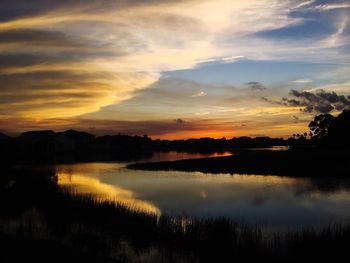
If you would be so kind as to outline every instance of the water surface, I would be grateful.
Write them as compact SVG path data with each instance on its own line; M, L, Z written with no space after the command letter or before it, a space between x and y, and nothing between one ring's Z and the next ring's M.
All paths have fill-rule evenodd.
M238 221L261 224L273 227L319 226L334 223L341 223L350 222L350 180L336 180L297 178L273 176L226 174L206 174L198 172L158 171L136 171L125 168L125 163L110 162L108 163L85 163L79 164L57 165L56 170L60 185L72 187L79 193L86 194L93 194L103 200L109 200L121 202L135 209L159 214L164 213L175 215L179 215L203 217L211 217L228 216ZM198 158L204 156L168 153L154 155L154 161L172 159Z

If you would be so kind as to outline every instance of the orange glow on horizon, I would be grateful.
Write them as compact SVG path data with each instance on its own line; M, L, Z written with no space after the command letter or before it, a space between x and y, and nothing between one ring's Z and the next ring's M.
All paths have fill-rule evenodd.
M0 119L0 126L5 127L11 127L11 129L3 131L9 135L16 136L23 132L31 130L52 130L58 132L73 129L88 132L97 136L123 134L132 136L137 135L142 136L146 134L153 139L168 139L172 140L179 139L202 138L208 137L218 139L224 137L228 139L235 137L247 136L252 137L258 137L265 136L277 138L289 138L295 133L303 133L308 131L308 120L290 124L278 124L271 125L268 123L255 123L248 125L244 125L233 127L229 124L222 123L219 121L207 122L204 124L198 124L198 128L195 123L192 130L192 127L181 129L182 128L164 130L157 128L152 129L151 123L149 128L139 127L137 132L131 132L126 129L134 123L128 124L129 123L115 125L115 121L111 120L100 121L96 120L91 120L87 123L78 119L44 119L10 118Z

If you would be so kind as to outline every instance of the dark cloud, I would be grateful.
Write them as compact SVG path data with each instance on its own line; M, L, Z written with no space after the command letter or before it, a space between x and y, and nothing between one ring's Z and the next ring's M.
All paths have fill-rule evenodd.
M180 125L184 123L184 120L180 118L178 118L174 120L177 124L181 124Z
M39 65L46 63L47 64L52 65L60 63L69 63L78 62L83 60L83 57L77 57L70 59L63 57L62 54L59 56L50 55L36 54L37 55L31 54L23 54L17 53L19 54L0 54L0 71L1 69L0 74L5 72L5 70L8 70L12 68L25 67L29 67Z
M294 123L298 123L299 121L299 117L294 115L293 117L292 115L293 121Z
M267 89L262 83L254 81L250 81L252 82L248 82L247 84L251 90L256 91L262 91Z
M20 115L26 112L44 112L51 114L52 110L63 109L71 109L74 113L73 109L83 109L88 108L100 100L102 101L113 91L119 88L103 83L116 77L111 74L103 72L98 72L92 73L86 72L64 71L40 71L42 72L20 73L0 75L0 113L9 116L15 116Z
M350 101L343 95L339 95L334 92L327 92L323 90L318 90L314 93L305 91L290 90L290 95L295 98L282 98L282 104L285 105L297 107L303 107L303 111L307 112L328 113L335 109L339 111L346 109L350 107Z
M33 1L23 0L0 0L0 21L6 21L17 18L37 15L43 13L51 12L54 10L61 10L65 9L74 10L78 9L87 12L104 12L113 9L119 9L131 7L136 6L154 4L160 4L172 2L187 1L192 1L190 0L120 0L116 1L106 0L86 0L82 1L72 0L37 0Z
M261 97L260 99L265 102L278 105L283 105L283 102L274 100L266 97Z
M113 74L105 72L97 72L93 73L87 72L78 72L66 70L54 71L47 71L43 70L44 71L28 73L17 73L0 75L0 94L1 94L13 91L17 96L21 96L21 92L29 91L33 92L44 91L62 90L71 89L78 86L81 87L85 87L90 93L89 87L98 85L102 88L104 86L103 81L112 80L116 77ZM98 83L100 79L101 83Z
M40 45L42 44L47 45L53 44L52 45L66 46L81 47L83 43L76 40L71 36L69 36L59 31L36 30L32 29L18 29L16 30L0 32L0 38L2 44L7 43L22 43Z

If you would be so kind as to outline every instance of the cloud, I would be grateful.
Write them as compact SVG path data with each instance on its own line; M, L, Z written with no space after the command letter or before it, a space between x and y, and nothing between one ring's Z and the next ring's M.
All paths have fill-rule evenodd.
M223 62L227 63L231 63L241 60L245 58L244 56L233 56L231 57L225 57L221 59Z
M282 104L295 107L302 107L304 112L328 113L334 110L340 111L346 109L350 108L350 101L343 95L339 95L334 92L327 92L323 90L318 90L314 93L309 92L307 91L303 91L291 90L290 95L296 99L283 98Z
M184 123L184 120L180 118L178 118L174 120L177 124L181 124L180 125Z
M271 98L263 97L261 97L260 100L264 102L266 102L270 104L279 105L283 105L283 104L280 100L276 100Z
M170 119L177 119L179 115L185 119L208 115L222 115L221 117L228 115L224 110L241 109L245 107L257 107L262 105L259 96L247 89L240 88L236 88L230 85L212 85L184 79L176 78L161 78L147 88L135 92L133 97L118 104L104 107L100 111L93 113L83 115L89 118L102 118L113 119L116 115L120 119L131 120L154 119L154 120L166 117Z
M76 116L97 110L109 104L118 103L133 96L136 90L145 88L157 80L162 71L197 67L197 62L219 57L224 62L231 63L242 58L246 54L253 57L252 48L241 50L241 43L232 43L228 37L234 35L249 41L245 36L262 30L285 27L295 23L301 19L290 17L287 10L291 3L279 2L272 6L268 0L236 1L234 5L230 0L187 0L177 1L173 0L163 1L159 0L135 1L128 0L116 1L101 0L75 1L71 0L49 1L40 0L29 3L24 0L13 1L3 0L0 4L0 54L0 76L7 81L0 83L1 95L9 101L3 100L0 115L13 116L29 116L33 114L41 118L51 118L60 115ZM73 94L70 99L67 92L61 90L68 90ZM36 99L29 94L39 94ZM82 94L81 100L77 99L77 94ZM109 77L105 79L101 78L101 74ZM92 96L86 100L87 93ZM28 80L19 83L19 79ZM81 76L80 81L75 76ZM67 111L68 106L73 109ZM268 3L270 8L265 8Z
M200 62L233 63L244 58L251 60L283 60L342 63L349 62L349 53L339 48L345 48L347 33L347 20L342 18L335 32L321 41L313 39L301 40L297 38L287 41L259 37L259 32L290 28L313 19L312 15L303 17L292 12L293 7L303 8L312 2L269 0L216 0L122 0L118 1L102 0L35 0L1 0L0 5L0 118L32 118L39 120L70 118L85 118L89 114L98 122L108 118L117 127L132 125L147 129L142 121L147 120L157 126L160 119L159 129L169 127L176 129L188 127L195 116L204 119L204 114L217 119L217 126L232 119L250 121L260 118L271 124L266 118L270 117L282 126L276 128L282 134L288 128L282 125L282 120L292 109L280 109L278 104L269 105L258 96L259 92L248 92L224 83L212 85L174 80L161 80L162 72L193 68L201 66ZM253 81L250 85L252 90L264 90L263 84ZM173 121L179 116L186 120L182 126ZM263 93L268 100L277 100L271 97L270 88ZM224 125L226 130L232 130L234 126ZM196 125L203 128L208 126Z
M251 90L256 91L262 91L267 89L262 83L254 81L250 82L247 83L247 84Z
M49 69L50 65L44 65L42 71L26 73L0 74L0 115L4 116L8 116L45 118L49 117L71 117L79 115L83 112L90 112L99 110L101 106L111 104L126 97L123 92L129 93L133 85L135 90L142 84L143 81L147 80L147 75L139 74L139 81L133 82L137 78L137 73L131 74L113 74L106 72L86 72L83 70L64 70L44 71L45 68ZM154 80L150 75L149 80ZM27 63L25 59L21 63ZM149 83L144 82L145 86Z
M337 9L345 9L350 8L350 4L348 3L334 3L330 4L322 4L315 7L317 9L322 10L320 11L325 11Z
M304 1L298 4L291 9L294 10L306 8L306 10L316 10L325 11L339 9L345 9L350 8L350 4L345 2L331 3L329 3L314 5L313 4L317 3L317 0L311 0L307 1Z
M71 47L80 48L85 45L83 41L80 41L72 36L69 36L59 31L53 31L34 29L15 29L17 30L4 31L0 32L1 45L8 44L25 44L28 48L28 45L36 45L47 46L54 47L52 46L67 47Z
M294 7L291 9L298 9L303 8L307 6L309 6L316 2L316 0L311 0L307 1L304 1L299 4L298 4Z
M310 79L297 79L292 81L291 82L299 84L306 84L311 83L314 81Z
M340 83L334 83L321 86L322 87L313 88L305 90L306 91L312 92L316 92L320 89L321 89L327 92L333 92L344 94L350 94L350 82L346 81L348 82ZM331 78L328 74L323 78Z
M293 122L297 123L299 121L299 117L294 115L291 117L293 118Z
M197 93L196 93L190 96L193 97L202 97L207 95L205 92L201 91Z

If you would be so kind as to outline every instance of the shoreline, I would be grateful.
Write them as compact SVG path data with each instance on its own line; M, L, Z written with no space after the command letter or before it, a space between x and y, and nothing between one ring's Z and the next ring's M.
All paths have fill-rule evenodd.
M245 152L230 156L170 161L135 163L126 166L128 169L139 170L161 170L165 171L172 170L179 171L211 173L248 174L273 175L299 177L347 177L350 173L350 168L348 165L348 150L303 149L295 149L291 150L276 152L271 151Z

